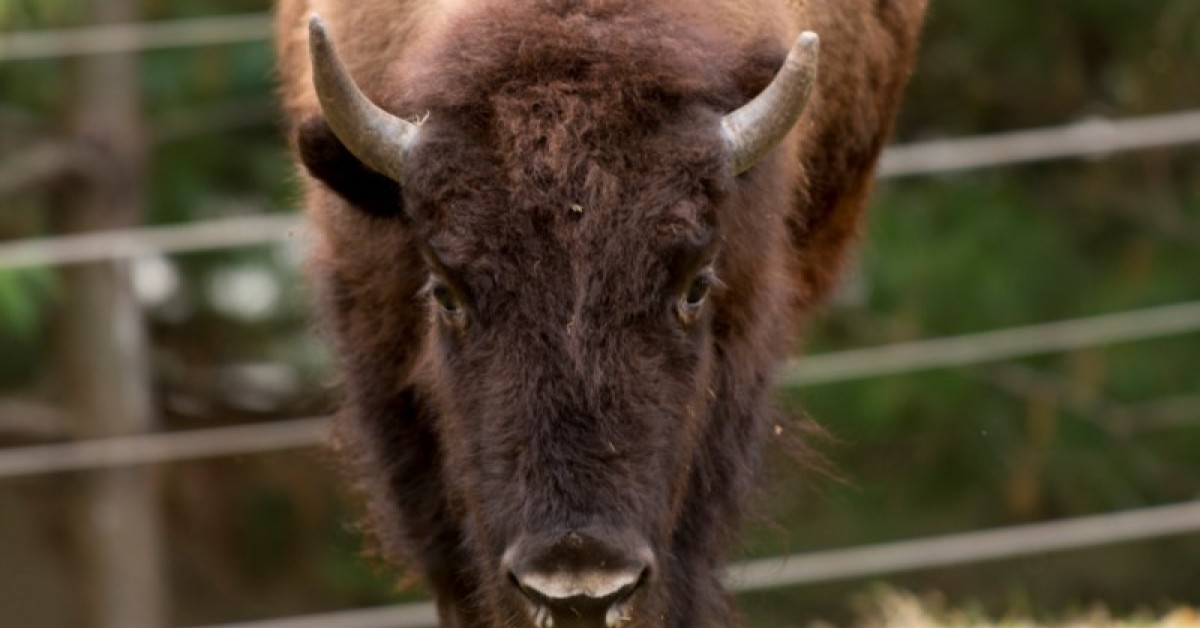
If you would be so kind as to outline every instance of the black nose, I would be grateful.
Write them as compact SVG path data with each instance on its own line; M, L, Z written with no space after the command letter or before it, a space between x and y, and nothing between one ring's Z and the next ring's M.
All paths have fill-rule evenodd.
M650 575L653 557L648 545L632 534L603 535L583 532L570 532L541 542L523 539L512 545L505 553L502 566L506 569L513 583L525 598L535 624L539 628L617 628L628 621L630 612L629 601L635 591Z

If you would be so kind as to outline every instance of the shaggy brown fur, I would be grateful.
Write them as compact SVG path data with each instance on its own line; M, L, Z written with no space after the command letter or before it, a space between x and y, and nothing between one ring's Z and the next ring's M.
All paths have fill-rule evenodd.
M800 318L828 293L860 221L875 165L910 71L925 0L446 0L281 0L277 24L283 92L294 145L304 165L307 203L321 238L311 266L344 376L347 403L338 420L337 447L368 502L369 527L388 560L413 566L436 592L445 626L498 627L531 625L498 563L516 536L592 528L635 531L652 546L658 565L637 595L631 626L728 626L737 623L717 576L755 474L765 429L772 421L771 380ZM391 181L356 161L325 125L310 84L304 23L311 10L321 11L352 74L371 99L400 116L429 118L402 181ZM822 38L820 79L809 109L787 142L748 173L735 178L726 170L717 122L768 84L800 29L815 30ZM717 282L705 304L690 310L680 300L710 265Z

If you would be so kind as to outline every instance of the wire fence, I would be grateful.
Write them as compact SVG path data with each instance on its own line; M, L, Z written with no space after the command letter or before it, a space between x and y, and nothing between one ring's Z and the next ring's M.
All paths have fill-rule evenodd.
M1096 158L1128 151L1176 146L1200 142L1200 111L1186 111L1175 113L1119 120L1097 118L1053 128L1029 130L994 135L940 140L893 147L886 151L881 161L879 175L884 178L893 178L944 173L1068 158Z
M264 13L213 17L48 30L16 32L0 35L0 62L31 60L205 46L223 45L264 41L270 34L272 16Z
M302 238L305 232L304 221L293 213L218 219L170 226L148 227L31 239L0 245L0 269L70 264L135 258L153 254L174 254L199 252L278 242L290 238Z
M242 622L209 626L202 628L435 628L439 627L436 605L427 602L368 609L316 614L259 621Z
M193 460L217 457L268 453L316 446L322 443L328 429L328 419L317 417L228 427L79 441L60 444L17 447L0 449L0 479L61 472L94 470L118 467Z
M729 568L725 579L730 591L742 593L893 574L973 563L1037 556L1046 553L1085 549L1127 542L1159 539L1200 531L1200 501L1154 507L1033 524L842 549L827 550L737 563ZM428 628L437 626L436 608L430 602L390 607L210 626L203 628Z
M933 538L846 549L822 551L741 563L731 567L728 580L731 589L741 592L786 587L1026 556L1186 534L1200 531L1200 500L1181 504L1146 508L1111 514L1095 515L1027 525L938 536Z
M783 386L808 386L933 369L965 366L1031 356L1048 354L1122 342L1143 340L1200 331L1200 300L1180 304L951 337L938 338L794 359L789 362L780 380Z

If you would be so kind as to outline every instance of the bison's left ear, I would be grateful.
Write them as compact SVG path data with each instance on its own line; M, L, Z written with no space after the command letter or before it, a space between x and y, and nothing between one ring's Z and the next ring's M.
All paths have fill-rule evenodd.
M295 139L297 150L302 161L309 173L356 208L370 215L380 217L404 217L403 200L400 184L390 178L369 168L349 151L334 133L324 117L316 115L303 122L297 129Z

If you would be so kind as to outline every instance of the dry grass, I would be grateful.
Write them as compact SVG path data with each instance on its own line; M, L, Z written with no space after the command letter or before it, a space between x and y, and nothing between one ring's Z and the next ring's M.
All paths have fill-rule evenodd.
M862 628L1200 628L1200 609L1181 608L1160 617L1149 613L1139 614L1123 619L1117 619L1101 608L1075 614L1059 621L1044 622L1014 617L997 619L989 618L981 611L948 610L939 595L919 597L909 593L892 590L881 590L863 603L857 625ZM819 623L809 628L829 628Z

